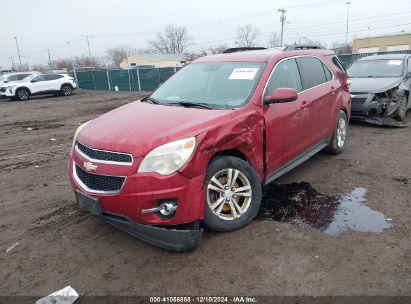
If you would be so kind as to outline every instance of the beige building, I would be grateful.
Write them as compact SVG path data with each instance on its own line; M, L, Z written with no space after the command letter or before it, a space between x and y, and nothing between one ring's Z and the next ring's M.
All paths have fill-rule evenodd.
M168 67L176 67L181 66L181 62L183 59L183 55L169 54L140 54L136 55L132 55L128 57L128 59L120 63L120 67L125 69L130 68L141 66L153 66L157 68Z
M353 48L352 53L356 54L359 53L368 53L383 52L398 51L411 50L411 33L401 33L399 34L371 37L356 39L353 40Z

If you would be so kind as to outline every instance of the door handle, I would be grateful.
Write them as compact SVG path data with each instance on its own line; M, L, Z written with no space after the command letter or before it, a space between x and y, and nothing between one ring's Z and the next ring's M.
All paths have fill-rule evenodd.
M305 108L309 106L310 102L304 100L302 103L302 108Z

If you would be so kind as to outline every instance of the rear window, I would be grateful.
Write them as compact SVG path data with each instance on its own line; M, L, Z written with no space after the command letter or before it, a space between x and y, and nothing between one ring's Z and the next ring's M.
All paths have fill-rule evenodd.
M326 81L331 81L333 77L333 76L329 69L323 64L323 67L326 78Z
M346 73L346 71L339 59L334 55L326 55L328 56L324 56L333 63L338 69L344 73Z
M303 91L319 85L323 83L327 82L322 62L318 59L313 57L301 57L296 59L301 76L302 81Z

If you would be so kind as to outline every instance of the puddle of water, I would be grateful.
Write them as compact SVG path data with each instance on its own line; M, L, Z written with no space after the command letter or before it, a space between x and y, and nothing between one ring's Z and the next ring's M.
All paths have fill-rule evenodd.
M272 219L276 221L291 222L291 221L300 220L315 228L320 230L327 234L335 235L347 230L366 232L381 232L385 229L391 227L391 224L386 221L383 214L370 208L364 204L366 191L366 188L356 188L352 192L345 195L325 195L320 193L312 187L309 183L302 182L283 185L270 184L264 190L262 204L257 219Z

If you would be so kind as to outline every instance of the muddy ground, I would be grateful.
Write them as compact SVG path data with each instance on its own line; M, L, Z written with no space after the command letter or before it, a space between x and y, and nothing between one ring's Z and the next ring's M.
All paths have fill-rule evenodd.
M351 124L347 149L342 155L334 156L321 153L278 180L278 184L306 182L319 193L330 196L349 193L359 186L366 189L366 205L391 219L391 227L380 233L348 231L335 235L330 235L302 220L287 221L264 219L256 220L244 229L230 233L205 232L201 246L193 252L178 253L161 250L123 233L78 208L69 185L67 170L68 153L74 131L78 124L138 98L136 93L79 92L68 98L57 97L33 98L28 102L0 101L0 295L45 295L69 285L81 294L92 295L347 295L411 295L411 153L411 126L401 129L382 128L359 124ZM411 112L406 118L411 121Z

